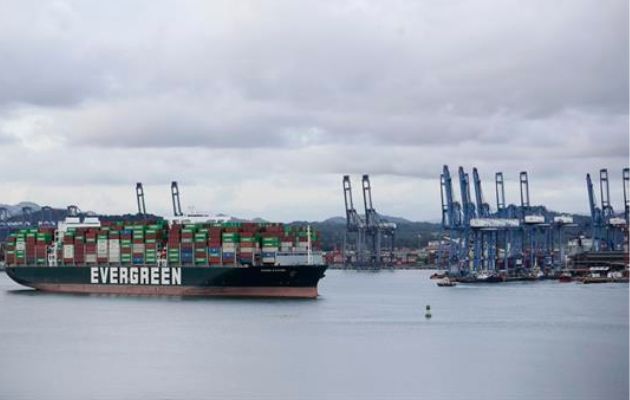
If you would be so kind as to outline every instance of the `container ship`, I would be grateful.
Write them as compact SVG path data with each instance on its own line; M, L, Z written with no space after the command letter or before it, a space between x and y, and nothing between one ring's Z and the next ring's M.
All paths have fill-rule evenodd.
M276 223L262 223L218 221L195 222L190 219L156 220L139 222L101 220L96 217L70 217L56 226L22 229L9 235L5 248L5 272L18 284L44 291L70 293L175 296L229 296L252 297L312 298L318 297L317 286L327 267L320 251L318 233L307 227L292 226Z

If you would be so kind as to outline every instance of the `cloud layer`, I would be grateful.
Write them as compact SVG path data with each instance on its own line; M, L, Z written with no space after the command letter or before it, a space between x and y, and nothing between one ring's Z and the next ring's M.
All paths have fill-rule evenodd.
M179 178L190 201L198 207L244 215L284 219L320 218L341 214L340 175L372 173L377 207L384 212L419 219L436 219L439 209L438 177L442 164L478 166L490 187L494 171L503 170L508 178L527 168L532 176L532 198L552 208L587 213L584 173L610 167L613 197L620 208L620 171L628 162L628 2L621 0L555 2L539 1L399 1L388 2L364 1L325 2L257 1L232 3L228 1L40 2L0 2L0 168L8 172L0 183L3 203L29 199L59 205L74 202L91 209L122 213L133 207L133 182L145 181L149 195L155 186L154 211L168 212L168 182Z

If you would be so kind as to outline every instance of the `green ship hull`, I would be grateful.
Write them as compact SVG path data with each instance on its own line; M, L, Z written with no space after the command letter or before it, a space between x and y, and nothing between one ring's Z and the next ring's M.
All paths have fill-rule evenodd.
M68 293L121 294L128 295L185 296L226 296L251 297L317 298L318 294L317 287L319 280L325 276L326 265L264 266L248 266L238 267L212 266L208 267L174 266L163 267L149 266L109 265L105 266L86 265L82 266L47 267L43 266L6 266L6 273L16 282L25 286L44 291Z

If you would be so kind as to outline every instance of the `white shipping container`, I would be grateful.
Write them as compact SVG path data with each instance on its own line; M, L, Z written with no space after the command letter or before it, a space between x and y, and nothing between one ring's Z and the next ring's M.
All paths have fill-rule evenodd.
M97 255L95 254L86 254L85 259L86 263L96 263L97 261Z
M266 247L262 247L262 252L265 253L269 253L278 251L278 247L274 247L264 246Z
M276 265L294 265L309 264L309 254L306 252L297 252L295 253L278 253L276 257ZM320 265L324 264L323 256L322 252L311 252L311 257L310 262L315 265Z
M263 257L262 260L263 263L275 263L275 257Z
M232 243L224 243L222 246L223 251L226 252L235 252L235 251L237 248L236 244Z
M25 242L16 242L16 251L25 251Z
M114 255L110 253L108 257L108 262L113 263L119 263L120 261L120 254L116 254Z
M143 244L132 244L132 252L135 253L143 253L145 250L145 245Z
M74 245L67 244L63 246L63 258L68 258L66 259L74 258Z
M530 216L525 216L524 221L527 224L541 224L545 223L545 218L544 216L534 215L528 215Z

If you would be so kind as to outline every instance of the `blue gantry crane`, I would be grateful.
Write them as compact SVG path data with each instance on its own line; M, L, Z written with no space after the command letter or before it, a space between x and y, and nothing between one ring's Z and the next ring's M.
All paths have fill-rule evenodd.
M382 252L382 248L383 241L387 240L387 247L388 255L387 259L389 264L393 263L395 240L396 224L389 222L378 213L373 206L371 186L369 175L365 174L362 177L362 183L366 229L366 240L370 240L370 252L369 263L371 267L379 268L383 262Z
M440 241L440 248L438 252L438 265L445 267L452 273L459 272L460 267L459 262L461 242L461 229L462 213L461 204L455 200L452 180L448 166L444 164L442 173L440 176L440 188L442 211L442 220L443 240Z
M365 263L364 257L365 247L365 236L366 226L365 221L356 210L354 206L350 176L344 175L342 182L343 188L346 219L346 228L344 240L344 262L347 266L353 264L353 254L357 264L361 265Z
M369 175L365 174L362 177L362 187L364 214L360 215L354 207L350 177L346 175L342 179L346 217L346 231L344 241L344 262L348 265L352 265L362 268L380 268L386 264L391 264L394 260L395 241L397 225L388 221L376 211L373 204L371 186ZM385 249L387 255L382 254Z
M586 177L588 197L589 199L589 206L591 218L591 226L592 250L596 251L600 251L600 244L602 239L603 221L601 208L597 207L597 201L595 197L594 186L592 180L591 175L587 173Z
M520 205L507 204L505 194L505 184L502 172L496 172L495 177L496 211L492 211L490 204L484 199L481 176L476 166L472 170L472 183L469 175L462 166L458 168L458 176L461 199L461 206L454 198L448 166L444 166L441 176L442 228L448 235L445 244L449 246L448 263L451 272L457 266L457 273L476 276L501 273L508 274L532 274L534 267L551 267L555 261L553 256L555 240L562 236L552 233L552 223L564 227L569 220L563 219L553 219L544 206L531 206L528 174L525 170L519 174L520 196ZM474 200L471 194L471 184L474 189Z

